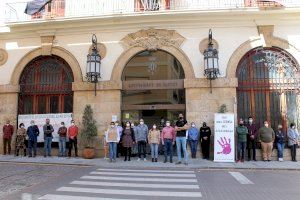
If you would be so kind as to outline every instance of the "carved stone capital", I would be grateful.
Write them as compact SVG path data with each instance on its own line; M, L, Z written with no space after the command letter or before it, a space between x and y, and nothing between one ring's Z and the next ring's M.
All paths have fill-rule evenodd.
M273 45L271 44L272 42L274 30L274 25L262 25L264 26L259 26L257 27L259 35L263 38L265 42L264 46L269 47L270 47Z
M102 60L106 55L107 49L106 51L106 46L102 43L97 43L97 48L101 57ZM91 45L89 49L89 53L92 53L92 49L93 45Z
M8 58L8 54L6 50L2 49L0 49L0 66L5 64L6 63Z
M132 47L141 47L145 49L150 51L154 51L159 49L163 46L173 46L177 48L179 48L184 41L186 39L174 30L159 29L155 29L151 28L153 29L141 30L140 31L133 33L129 34L121 40L122 43L125 49L128 49Z

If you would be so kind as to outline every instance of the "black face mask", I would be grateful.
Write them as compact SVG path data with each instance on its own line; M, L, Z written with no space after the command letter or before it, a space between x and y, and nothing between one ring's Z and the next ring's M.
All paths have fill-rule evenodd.
M184 117L179 117L180 120L184 119L182 118Z
M206 123L203 123L203 127L206 127Z

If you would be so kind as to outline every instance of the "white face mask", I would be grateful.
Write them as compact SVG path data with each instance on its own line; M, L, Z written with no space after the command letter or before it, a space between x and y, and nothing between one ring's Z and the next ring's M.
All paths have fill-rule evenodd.
M115 126L118 126L120 124L116 123Z
M170 126L170 123L166 123L166 126Z
M292 126L292 129L295 129L295 126Z
M114 128L115 126L116 125L111 125L111 128Z
M61 124L61 127L64 127L66 125Z
M142 121L139 123L142 125L145 123Z
M70 124L73 126L76 124L72 123Z
M195 127L195 124L192 124L192 127Z
M35 125L33 124L35 123L31 123L31 126Z
M250 118L249 123L252 123L254 121L251 119Z
M264 127L268 127L270 125L266 124L263 124L266 126Z
M24 128L24 126L21 126L21 128Z
M154 126L153 125L153 129L156 129L158 127Z
M127 127L131 126L129 125L131 124L126 124Z

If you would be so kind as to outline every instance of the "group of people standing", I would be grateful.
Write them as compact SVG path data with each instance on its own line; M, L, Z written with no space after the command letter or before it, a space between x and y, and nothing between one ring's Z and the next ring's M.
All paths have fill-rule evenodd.
M140 118L139 125L135 126L132 122L126 121L124 128L118 124L120 122L111 122L110 126L106 132L106 141L109 145L109 150L110 162L115 162L118 156L118 152L122 151L124 154L124 161L130 161L131 159L132 149L135 143L137 145L138 153L138 162L142 159L146 161L146 147L148 143L150 145L152 162L157 162L158 158L159 146L162 145L164 153L164 163L168 162L173 163L173 147L176 141L177 157L177 164L185 163L183 164L188 165L187 141L190 145L191 149L192 158L196 158L197 148L199 140L201 141L202 150L204 159L209 159L209 152L211 131L204 121L202 128L199 130L193 121L190 126L184 118L183 114L179 114L179 117L173 128L170 121L163 122L158 128L157 124L153 124L151 129L145 124L143 119ZM184 160L182 163L182 151Z
M18 155L22 153L24 157L25 156L32 157L36 157L37 153L37 145L38 141L37 139L40 133L40 131L38 127L32 119L30 124L26 130L24 123L20 123L19 128L17 129L15 145L15 156L20 156ZM59 142L58 140L59 148L59 152L58 157L66 157L66 144L68 139L69 145L68 157L71 157L72 150L74 146L75 152L75 157L78 157L77 140L78 132L78 128L75 124L74 120L71 121L71 126L67 128L64 122L61 122L61 126L59 128L57 133L59 136ZM46 119L46 123L43 127L44 139L44 157L51 156L51 149L53 137L54 128L50 123L50 119ZM11 143L14 132L14 127L11 125L8 119L3 127L3 149L4 155L11 154ZM29 145L27 150L26 143Z
M275 132L269 125L268 121L264 121L264 126L258 129L256 125L253 121L253 117L248 117L248 124L245 124L243 119L240 119L238 127L236 129L238 141L237 156L237 162L244 162L245 156L246 147L248 147L248 156L249 162L251 159L251 149L252 151L252 159L256 162L256 149L257 144L260 144L262 151L262 156L264 161L271 161L272 152L274 143L277 148L278 154L278 161L283 162L283 153L286 141L287 140L288 145L291 150L292 161L296 162L296 149L299 144L299 138L300 140L299 134L294 123L291 123L286 134L283 129L283 125L279 124Z

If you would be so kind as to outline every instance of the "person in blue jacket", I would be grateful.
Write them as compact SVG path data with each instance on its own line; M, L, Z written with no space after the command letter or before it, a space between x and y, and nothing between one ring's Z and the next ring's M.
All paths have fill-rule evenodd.
M199 131L194 122L192 122L190 127L187 132L188 132L188 140L190 145L191 151L191 156L192 158L196 158L197 149L199 137Z
M33 152L33 157L36 157L37 151L37 138L39 134L39 129L37 125L36 126L33 120L30 123L30 125L27 130L28 140L28 153L29 157L32 157L32 150Z

